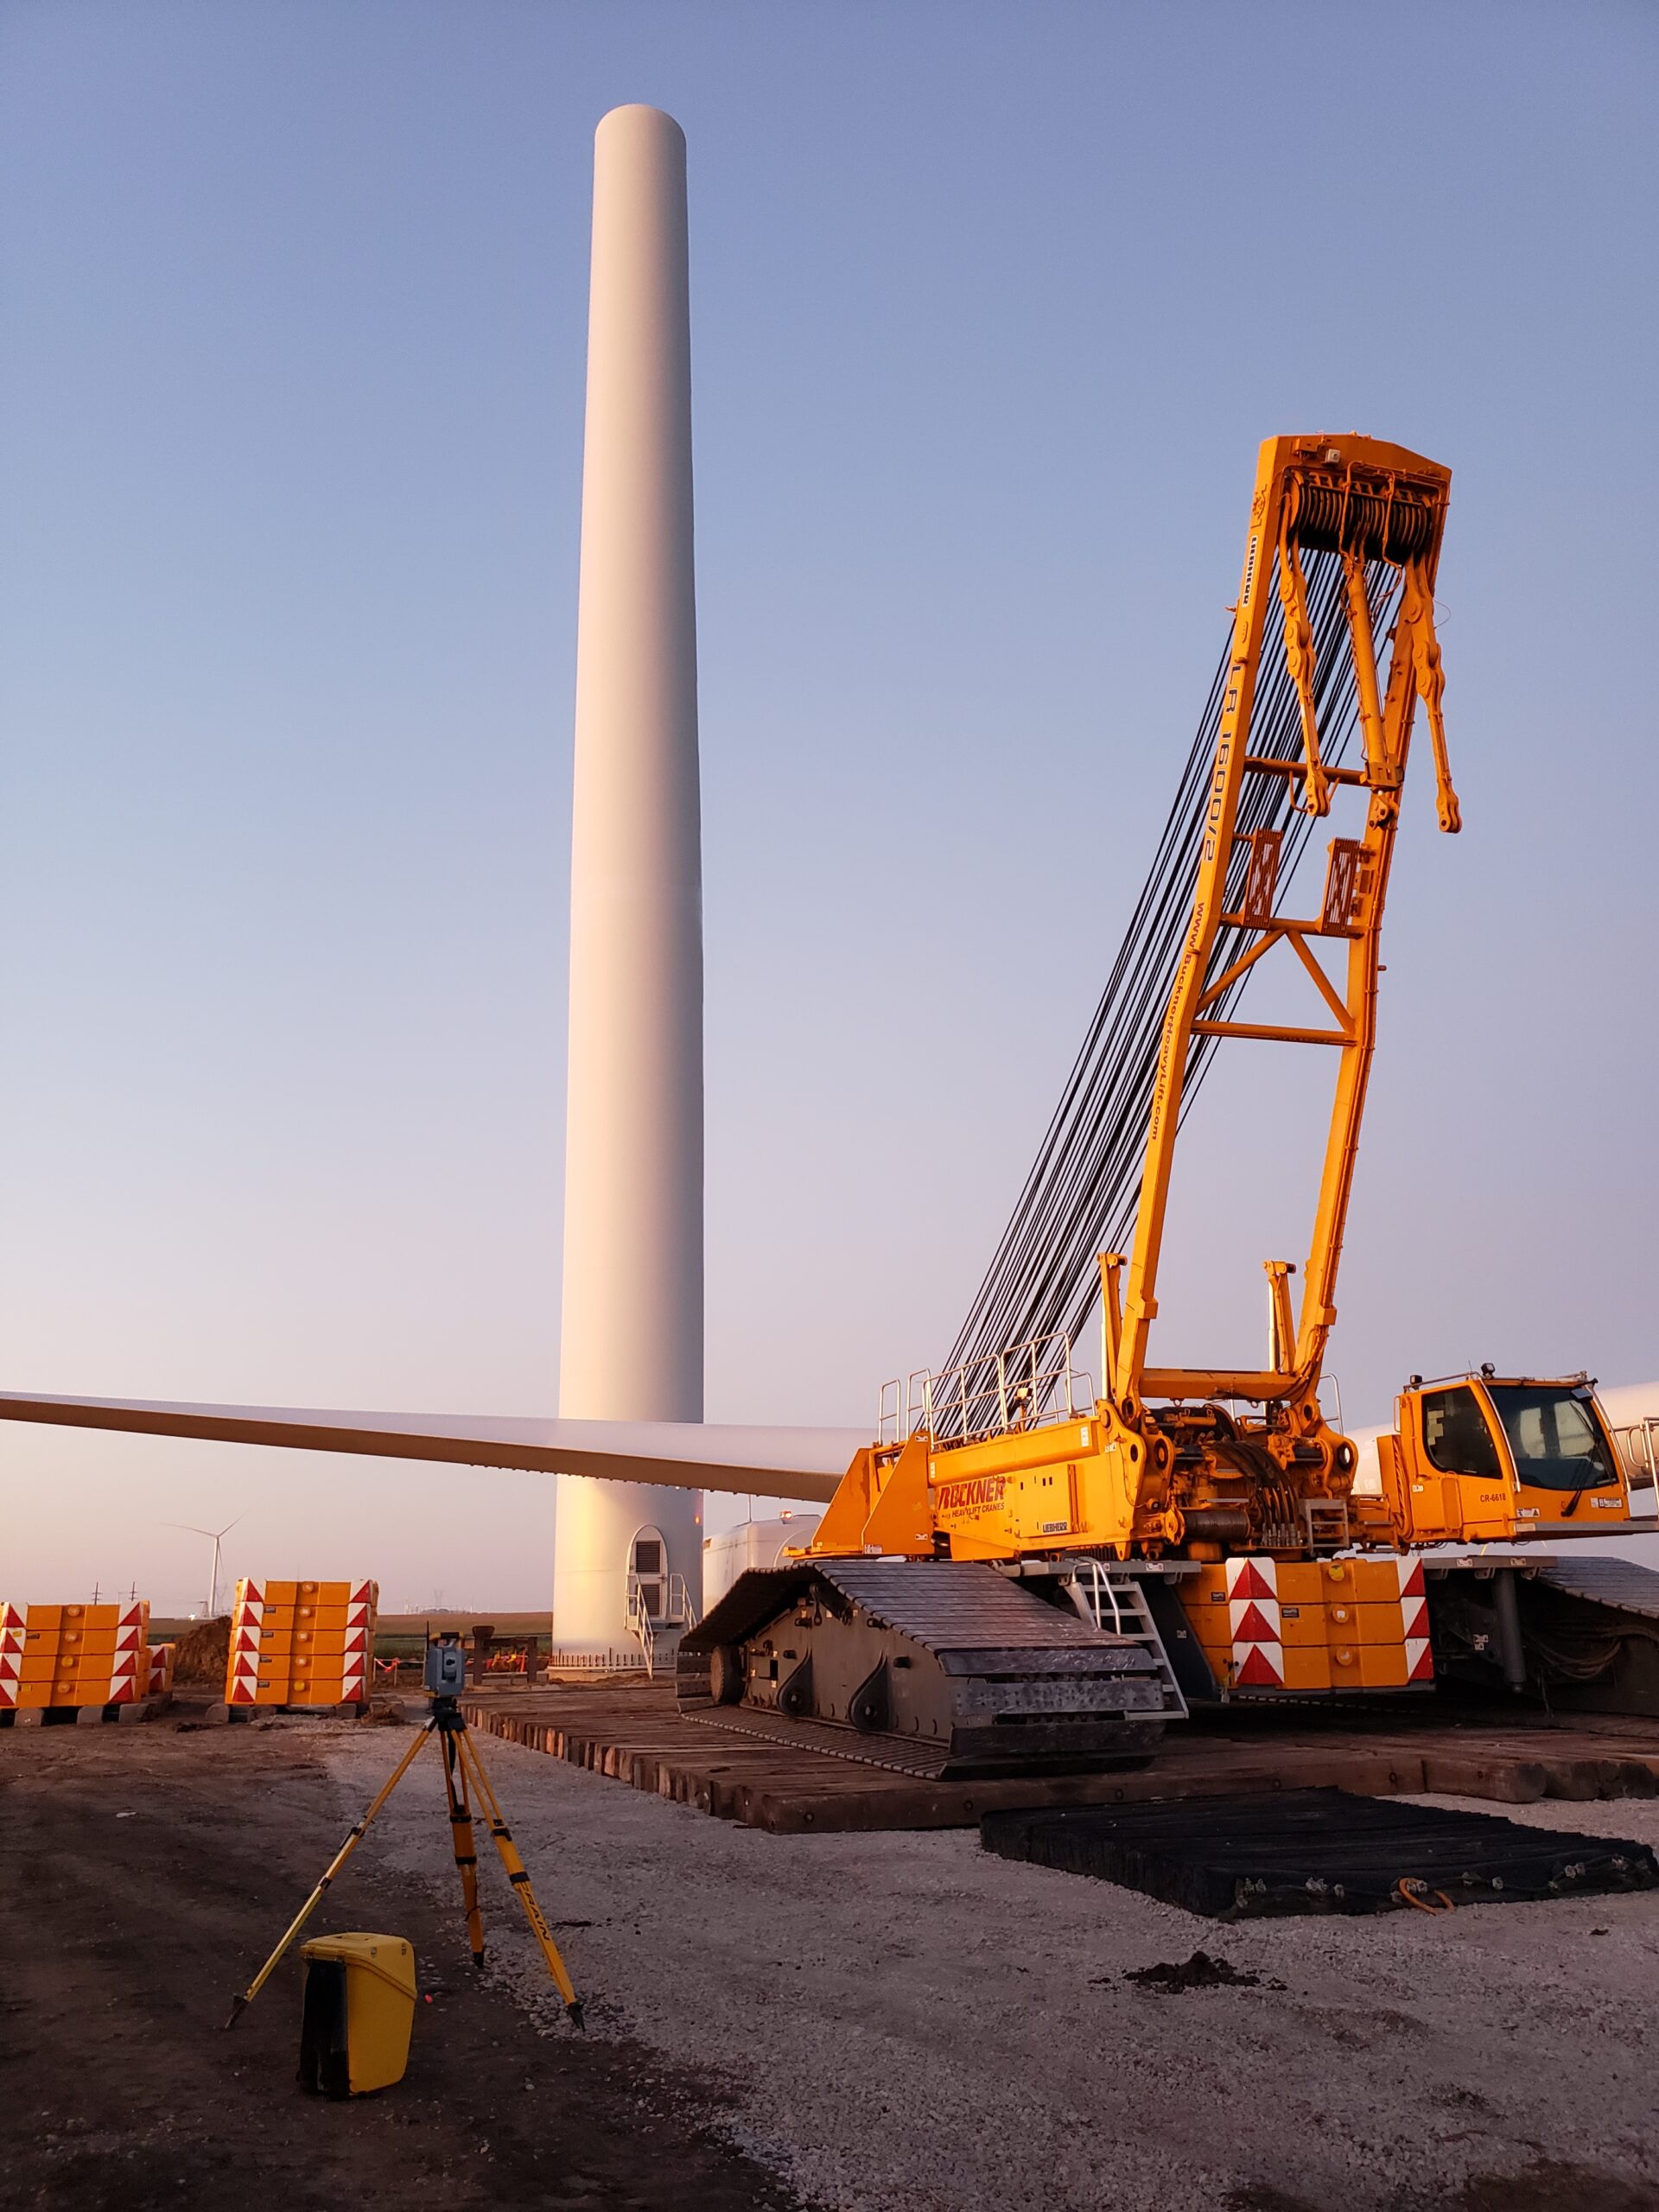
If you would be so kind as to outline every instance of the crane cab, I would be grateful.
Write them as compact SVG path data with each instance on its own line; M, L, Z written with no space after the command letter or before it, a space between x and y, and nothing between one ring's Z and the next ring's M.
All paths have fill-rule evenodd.
M1629 1488L1619 1453L1588 1378L1503 1378L1486 1370L1424 1383L1415 1376L1396 1402L1396 1431L1377 1440L1383 1494L1401 1542L1500 1541L1610 1534L1632 1519Z

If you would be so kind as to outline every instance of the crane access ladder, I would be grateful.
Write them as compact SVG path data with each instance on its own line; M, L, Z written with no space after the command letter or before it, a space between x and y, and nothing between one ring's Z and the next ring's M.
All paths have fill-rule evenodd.
M1171 1662L1169 1651L1148 1601L1147 1586L1142 1576L1123 1563L1090 1558L1069 1562L1070 1574L1067 1588L1072 1605L1086 1622L1105 1632L1122 1637L1142 1646L1155 1662L1163 1694L1162 1715L1168 1719L1188 1718L1188 1703Z

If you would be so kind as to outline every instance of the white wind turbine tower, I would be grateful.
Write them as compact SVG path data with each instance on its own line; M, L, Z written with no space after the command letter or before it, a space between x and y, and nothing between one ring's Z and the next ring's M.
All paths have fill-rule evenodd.
M682 1625L701 1608L702 1491L829 1503L868 1430L703 1423L703 1134L700 824L685 139L677 122L658 109L635 104L611 111L596 129L578 631L572 837L569 1101L558 1419L386 1414L0 1394L0 1419L528 1471L557 1477L553 1626L556 1649L579 1673L632 1664L642 1643L666 1671ZM216 1607L221 1531L190 1529L215 1543L211 1600Z
M569 1041L559 1413L582 1421L700 1424L703 1416L703 1143L702 909L685 141L677 123L658 109L635 104L611 111L596 130L577 651L569 968ZM701 1590L701 1496L693 1489L593 1478L562 1469L557 1488L553 1632L555 1651L576 1666L626 1663L631 1600L666 1651Z

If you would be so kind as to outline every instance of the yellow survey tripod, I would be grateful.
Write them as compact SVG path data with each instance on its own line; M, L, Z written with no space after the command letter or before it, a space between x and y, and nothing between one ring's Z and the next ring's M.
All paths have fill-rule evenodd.
M457 1642L447 1637L429 1648L425 1686L433 1698L432 1714L349 1835L267 1961L244 1993L235 1998L225 2027L230 2028L258 1993L430 1737L441 1746L454 1857L461 1883L469 1941L474 1967L482 1967L485 1951L478 1891L474 1812L470 1784L474 1784L505 1872L575 2026L583 2026L582 2009L456 1700L464 1681L464 1656Z

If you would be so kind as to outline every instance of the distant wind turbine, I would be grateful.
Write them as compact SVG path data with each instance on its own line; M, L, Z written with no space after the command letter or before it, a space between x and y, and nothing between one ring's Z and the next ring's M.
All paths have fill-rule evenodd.
M213 1545L211 1573L206 1617L210 1620L217 1617L217 1597L221 1560L221 1546L223 1538L239 1524L241 1516L218 1532L198 1528L191 1524L168 1523L162 1525L208 1538Z

